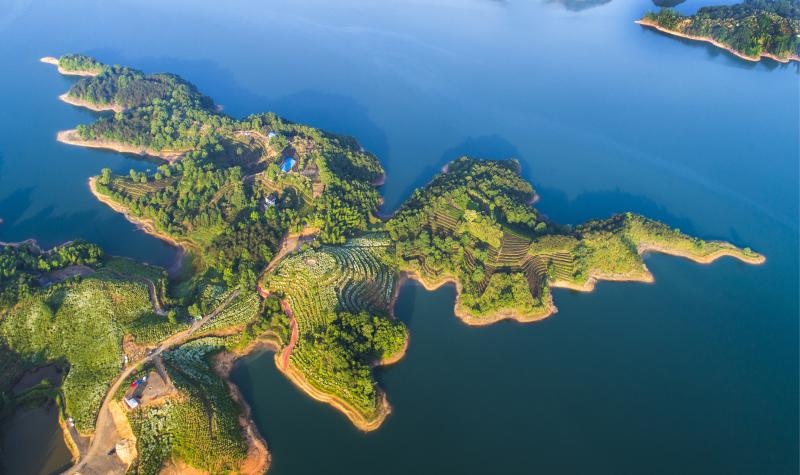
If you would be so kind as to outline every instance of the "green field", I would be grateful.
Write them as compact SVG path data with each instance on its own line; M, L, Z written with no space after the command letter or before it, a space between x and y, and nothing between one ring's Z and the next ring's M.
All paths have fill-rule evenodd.
M101 402L110 383L122 367L122 338L124 334L146 334L150 328L142 322L157 325L167 318L155 315L146 285L140 280L142 276L153 276L153 269L126 261L111 260L108 266L102 266L91 276L71 280L36 291L13 306L0 321L0 336L11 352L18 354L28 369L50 362L57 362L68 366L69 370L62 386L66 406L65 413L74 418L77 428L83 432L91 431ZM121 275L120 268L124 268L128 271Z
M164 354L165 365L178 393L148 406L128 412L128 417L137 439L138 459L130 469L130 473L146 475L159 473L165 461L170 457L175 457L194 467L213 473L225 473L235 471L246 457L247 446L238 422L241 409L230 399L226 385L211 369L210 358L225 346L222 338L200 338Z
M384 235L371 235L349 241L343 246L323 246L317 250L311 249L287 257L262 284L263 288L284 297L291 307L298 326L299 340L291 355L291 364L301 372L309 383L322 392L338 397L357 410L367 419L375 417L379 402L376 386L370 365L391 357L401 351L405 344L406 332L402 324L388 317L390 301L397 285L396 272L388 265L390 241Z

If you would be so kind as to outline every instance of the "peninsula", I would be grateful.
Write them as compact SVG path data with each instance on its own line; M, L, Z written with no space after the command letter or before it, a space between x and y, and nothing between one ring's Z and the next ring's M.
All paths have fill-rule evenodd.
M704 41L724 49L745 60L754 61L767 58L780 62L800 61L798 50L800 46L800 3L796 0L747 0L739 4L700 8L694 15L685 16L670 8L662 8L658 13L648 13L636 23L671 35L698 41Z
M380 219L377 185L385 176L379 161L352 138L293 123L268 112L238 119L225 115L189 82L171 74L147 74L127 67L108 66L85 56L70 55L54 61L62 69L85 73L66 94L77 103L110 109L95 121L58 136L74 145L115 149L164 159L153 173L133 171L121 175L104 168L88 182L95 197L149 233L186 250L188 264L181 276L170 279L162 269L103 254L97 246L82 242L67 243L46 252L31 243L0 244L0 416L29 401L48 397L59 401L62 425L76 457L72 473L156 473L190 467L201 472L264 473L270 462L266 444L251 421L248 408L228 376L233 360L260 348L274 351L276 367L309 396L333 406L363 431L376 430L390 413L389 396L379 387L372 369L401 360L409 344L408 328L393 316L393 307L403 280L416 279L427 288L453 283L458 293L454 313L469 325L486 325L506 318L529 323L557 311L550 289L562 287L589 292L598 280L653 281L641 256L656 251L708 263L726 255L754 265L765 261L758 253L723 242L697 239L642 216L626 213L572 227L556 224L530 206L536 196L531 184L521 178L517 161L459 158L412 195L391 218ZM44 382L21 394L12 390L23 374L46 365L57 365L67 373L59 385Z

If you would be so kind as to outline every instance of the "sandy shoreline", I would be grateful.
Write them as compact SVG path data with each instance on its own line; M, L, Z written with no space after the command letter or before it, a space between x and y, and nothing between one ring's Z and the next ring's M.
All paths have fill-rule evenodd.
M688 34L676 31L670 30L646 19L641 19L634 22L640 25L651 28L666 34L686 39L709 43L730 53L742 59L753 62L758 62L763 58L767 58L782 63L786 64L792 61L800 61L800 57L796 54L790 55L785 60L769 53L762 53L757 57L748 56L729 47L709 37L705 37Z
M372 185L376 187L379 187L385 184L387 176L387 175L384 171L381 176L372 181L371 184Z
M247 456L240 468L240 473L246 475L264 474L271 464L271 457L265 440L259 432L257 427L252 418L252 412L250 407L235 384L230 379L230 374L237 359L259 349L277 351L277 345L263 340L254 342L241 352L223 352L216 357L213 367L215 371L225 382L231 397L242 408L243 414L237 419L243 431L248 447Z
M59 59L51 56L47 56L40 58L40 62L56 66L59 73L63 75L79 76L86 77L91 77L96 76L101 73L93 71L77 70L67 70L62 68L59 63Z
M57 141L70 145L109 150L113 151L157 158L172 162L180 158L184 152L170 151L156 151L145 148L110 141L92 140L84 140L76 136L77 132L75 128L58 132L57 137Z
M136 225L146 233L158 238L166 242L175 247L180 248L187 252L190 250L187 243L179 241L168 235L157 230L153 221L135 216L131 214L128 208L118 203L109 197L98 192L96 188L96 177L90 177L88 183L90 191L95 198L102 203L107 205L113 210L122 214L130 222Z
M649 253L657 253L686 258L696 263L703 264L709 264L724 256L732 257L744 263L755 265L763 264L766 260L765 256L758 254L751 256L745 255L744 252L734 247L723 248L703 256L698 256L682 250L669 248L653 244L640 244L637 249L638 253L642 255Z
M541 311L535 312L528 314L522 314L512 311L497 312L499 313L489 316L478 316L471 313L460 303L461 297L462 287L459 281L451 276L444 277L440 280L435 282L428 281L415 271L403 271L404 277L409 280L413 280L419 283L426 291L433 291L445 285L451 284L455 286L456 290L456 300L454 308L454 313L461 321L470 326L486 326L504 320L512 320L521 323L529 323L542 320L557 312L557 309L552 302Z
M58 96L59 100L66 103L74 106L88 109L97 112L112 111L117 112L121 112L124 110L122 107L115 105L97 105L84 100L77 99L70 96L69 93L65 93Z
M294 384L305 393L316 400L330 405L342 413L360 430L366 432L372 431L377 429L391 412L391 407L389 404L384 391L379 388L376 389L378 394L379 399L377 416L372 419L367 419L363 415L342 399L330 394L322 392L308 382L303 374L290 363L288 368L284 369L280 363L279 358L280 353L275 352L275 364L279 371L283 374Z

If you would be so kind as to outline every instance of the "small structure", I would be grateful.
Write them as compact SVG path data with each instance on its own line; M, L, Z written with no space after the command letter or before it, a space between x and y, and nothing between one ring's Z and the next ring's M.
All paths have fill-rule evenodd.
M296 160L292 157L288 156L283 158L283 160L280 166L281 171L285 173L287 173L293 169L296 163Z
M277 200L277 196L275 193L271 193L270 195L264 198L264 201L265 207L272 207L276 205Z
M277 134L274 132L270 131L267 136L270 140L276 136Z
M124 401L126 404L130 409L134 409L138 407L139 403L137 399L133 397L126 397L125 396Z

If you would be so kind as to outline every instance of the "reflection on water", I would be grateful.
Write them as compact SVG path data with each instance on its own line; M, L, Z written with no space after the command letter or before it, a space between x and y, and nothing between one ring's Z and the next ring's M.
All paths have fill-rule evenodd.
M685 2L687 0L652 0L653 4L657 6L667 8L674 7L681 4Z
M2 424L2 450L0 460L0 473L19 475L48 475L61 472L71 464L71 455L64 441L62 432L58 422L58 407L52 402L44 406L30 409L21 409Z
M573 11L580 11L599 6L606 4L611 2L611 0L547 0L547 3L554 3L559 4L568 10Z

